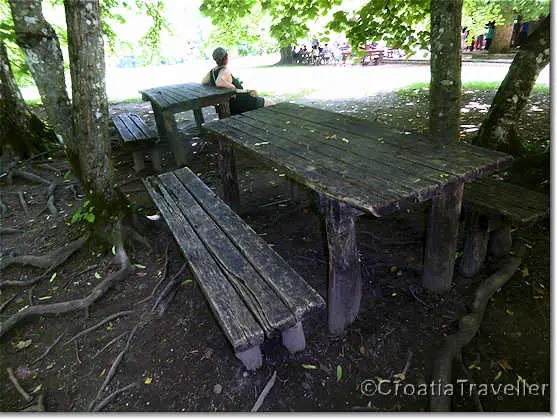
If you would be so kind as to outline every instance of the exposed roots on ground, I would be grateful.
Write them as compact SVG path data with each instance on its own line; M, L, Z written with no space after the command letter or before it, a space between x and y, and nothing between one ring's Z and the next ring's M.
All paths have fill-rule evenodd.
M121 393L138 386L138 383L132 383L128 385L115 391L108 396L100 402L97 406L92 409L93 412L97 412L102 410L111 400Z
M440 384L443 388L451 383L452 377L452 364L454 359L459 357L463 348L472 340L477 333L482 322L485 310L490 299L497 291L507 283L521 264L523 255L526 250L521 244L514 254L510 256L506 265L494 274L489 277L480 285L476 291L471 313L461 318L458 332L446 337L443 345L435 358L432 381ZM450 395L440 394L431 396L430 403L430 410L436 412L445 412L450 411L451 405L451 399Z
M126 277L133 268L123 247L120 231L121 227L119 223L116 229L118 237L117 244L117 250L115 258L120 264L120 269L110 274L93 289L88 295L83 298L64 302L41 305L29 306L16 313L0 324L0 338L12 328L24 320L32 316L52 314L61 314L83 309L86 309L102 296L114 285L121 280Z
M155 313L158 309L159 318L162 315L173 298L176 292L176 288L179 282L179 278L183 271L188 265L184 263L178 272L169 279L168 283L161 293L160 293L152 307L151 313Z
M47 192L47 207L52 216L56 217L58 215L58 211L54 203L54 192L57 186L57 182L55 181L50 184L50 185Z
M114 319L125 315L131 314L135 311L131 310L129 311L122 311L108 316L93 326L82 331L77 334L73 337L68 340L65 344L67 344L92 331L95 330L104 324Z
M55 251L47 255L41 256L26 255L13 257L0 264L0 271L12 265L17 264L26 265L46 269L46 272L37 278L26 281L10 280L0 281L0 289L10 286L26 286L34 284L57 268L66 261L69 257L83 246L88 241L89 234L70 243L66 246Z

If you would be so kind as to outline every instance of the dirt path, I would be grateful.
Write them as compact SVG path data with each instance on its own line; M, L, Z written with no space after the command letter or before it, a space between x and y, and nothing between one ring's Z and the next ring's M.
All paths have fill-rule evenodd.
M19 411L27 405L8 378L6 368L11 366L26 392L44 392L47 411L86 411L126 343L126 335L101 352L104 346L141 322L115 375L99 399L133 382L136 386L118 395L104 407L105 411L248 411L275 370L278 378L261 411L344 411L348 410L417 411L428 410L428 398L417 394L365 395L361 383L366 380L394 380L410 359L403 384L425 385L430 379L432 353L441 337L455 330L457 319L468 311L476 281L486 277L498 267L499 261L490 260L474 282L456 278L454 288L442 298L427 294L420 285L426 207L418 205L407 213L381 219L362 217L357 228L364 278L361 314L343 337L327 336L325 316L319 313L305 323L308 349L296 355L287 354L276 337L264 343L264 367L249 374L235 358L187 268L181 275L178 291L162 318L152 314L149 296L162 275L167 257L167 278L179 271L184 262L164 222L157 222L149 237L151 248L137 245L129 254L138 268L129 278L120 283L86 313L32 319L3 337L0 410ZM464 363L476 383L516 384L518 375L531 384L549 383L549 222L519 232L530 247L520 271L490 304L479 334L465 350ZM289 198L284 176L241 155L237 156L245 220L319 292L326 296L327 256L321 217L309 206L288 202L267 206L262 205ZM66 173L67 165L61 158L34 163L37 174L61 181L54 199L60 214L54 219L45 209L45 187L15 177L12 186L0 179L1 198L9 209L1 226L19 229L19 234L0 235L0 255L44 254L78 236L78 226L69 224L73 211L85 201L78 184ZM1 291L0 304L15 296L0 315L2 320L26 305L63 301L84 295L111 271L112 253L86 247L31 290L12 288ZM324 101L312 104L381 121L402 131L420 131L426 126L426 92L410 92L405 96L392 95L349 102ZM523 126L524 139L541 149L549 137L549 97L534 96ZM156 212L131 166L131 159L116 147L115 157L118 179L138 209L148 215ZM511 397L489 394L481 398L486 411L549 411L549 396ZM198 156L190 167L210 186L215 186L216 149L197 138ZM480 122L491 96L473 92L464 95L465 123L470 130ZM2 272L2 279L32 279L43 272L39 269L11 267ZM132 310L69 344L64 343L74 335L114 313ZM148 105L127 103L111 106L111 112L136 111L153 123ZM454 397L454 410L474 410L471 396ZM179 124L187 137L198 137L188 115ZM43 359L33 363L64 332L63 338ZM17 193L22 190L29 212L23 212ZM166 154L162 164L168 169L171 155ZM462 133L466 140L472 131Z

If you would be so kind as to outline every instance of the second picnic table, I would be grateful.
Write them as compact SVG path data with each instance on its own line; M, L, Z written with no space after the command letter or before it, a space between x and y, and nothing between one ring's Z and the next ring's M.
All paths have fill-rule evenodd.
M239 207L239 193L232 146L239 147L283 171L292 179L327 197L326 226L329 251L328 312L329 332L339 335L355 318L359 310L361 295L361 271L356 243L355 218L362 214L370 213L378 217L392 213L417 202L432 200L432 207L426 236L423 282L427 288L440 292L446 291L450 286L454 270L458 225L464 183L485 177L510 166L512 157L506 154L464 144L443 145L434 143L418 135L407 135L393 131L371 122L315 108L287 103L275 105L217 121L204 124L202 129L219 142L219 169L224 188L224 199L234 207Z
M201 108L209 106L218 106L219 117L229 116L229 99L234 93L235 89L222 89L196 83L185 83L152 88L140 91L143 100L150 101L153 111L158 132L162 141L169 141L177 166L183 166L188 158L185 146L179 140L175 114L191 110L193 112L196 123L199 127L204 122Z

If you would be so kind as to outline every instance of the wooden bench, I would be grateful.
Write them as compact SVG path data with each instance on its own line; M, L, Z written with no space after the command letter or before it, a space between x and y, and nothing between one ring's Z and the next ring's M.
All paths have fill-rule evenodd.
M164 217L223 331L233 347L236 355L250 371L257 368L263 363L260 347L265 337L281 331L283 345L292 353L305 349L305 339L301 321L306 313L324 307L325 303L321 296L312 288L235 213L186 167L173 171L144 179L144 183L150 195Z
M155 147L157 140L157 135L145 122L141 117L133 113L125 113L113 116L112 120L122 139L123 147L132 152L134 165L134 169L137 173L145 168L144 157L146 152L150 152L154 169L161 170L160 153Z
M532 224L548 216L550 207L549 196L518 186L491 178L489 178L465 184L463 199L463 206L465 214L466 234L464 249L459 271L462 276L471 277L478 273L488 252L496 256L502 256L510 250L512 243L511 230L515 227Z
M365 66L370 64L374 65L378 65L383 59L384 55L384 51L382 50L365 50L365 55L361 58L360 63Z

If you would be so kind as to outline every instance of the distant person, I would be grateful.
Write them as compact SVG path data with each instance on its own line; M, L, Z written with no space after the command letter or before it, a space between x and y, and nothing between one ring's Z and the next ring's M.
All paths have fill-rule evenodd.
M218 47L213 52L212 56L215 61L217 66L209 71L202 81L202 84L222 88L236 89L236 94L230 100L230 109L231 115L235 115L239 114L273 104L273 102L258 96L257 92L253 90L244 89L241 81L233 76L227 66L229 60L227 51L224 48Z
M521 28L519 34L518 41L518 45L521 46L523 45L526 40L526 39L528 36L529 27L529 23L530 22L526 21L522 23Z
M495 31L495 21L491 21L486 25L487 31L485 37L485 49L489 51L490 46L491 46Z
M463 27L461 33L461 49L462 51L466 51L467 47L466 43L469 32L467 27Z

